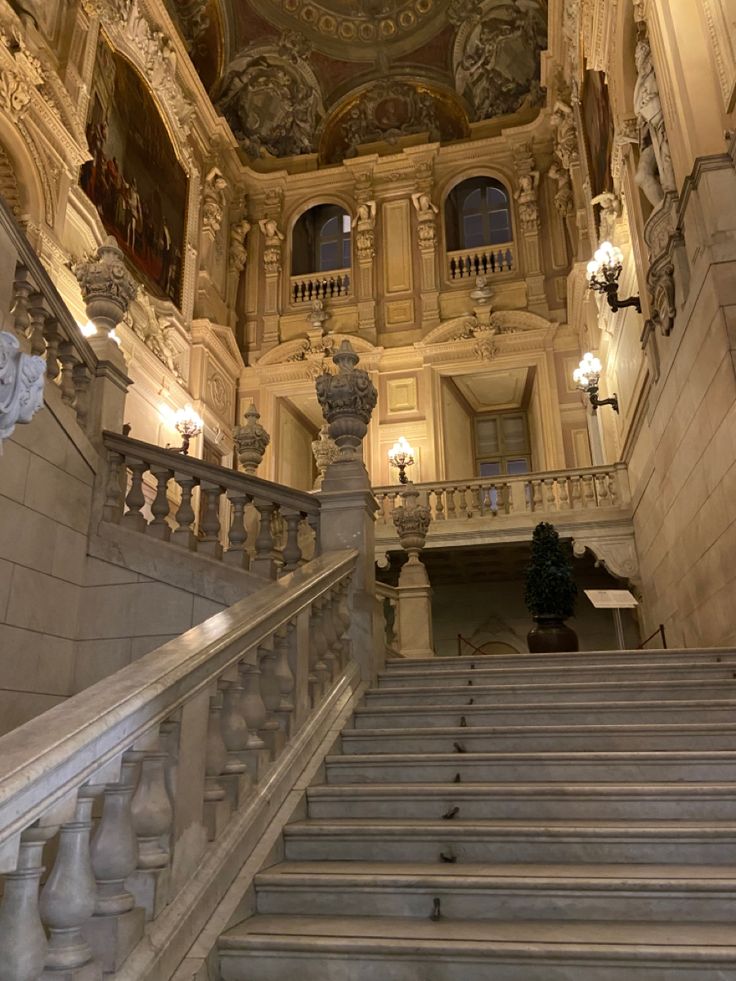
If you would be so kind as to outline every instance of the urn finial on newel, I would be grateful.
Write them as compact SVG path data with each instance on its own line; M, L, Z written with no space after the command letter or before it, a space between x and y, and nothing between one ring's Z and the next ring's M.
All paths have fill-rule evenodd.
M95 257L80 263L74 269L86 306L87 315L99 332L108 336L124 318L130 304L138 292L138 285L128 273L122 252L114 238L110 235L98 249Z
M245 421L244 425L235 427L234 436L238 449L238 458L246 474L255 476L270 441L270 436L263 426L258 422L260 414L252 401L244 415Z
M340 449L336 464L360 462L359 450L377 401L377 392L366 370L357 367L359 357L347 339L342 342L332 359L338 369L337 373L325 372L316 378L317 397L329 426L329 434Z

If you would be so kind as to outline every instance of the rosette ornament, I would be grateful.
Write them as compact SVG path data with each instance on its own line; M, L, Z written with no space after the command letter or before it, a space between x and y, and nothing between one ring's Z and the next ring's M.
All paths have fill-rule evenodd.
M358 452L377 401L377 392L366 370L356 367L359 358L348 340L344 340L332 359L338 369L337 373L324 372L316 378L316 392L323 414L329 425L329 434L339 448L339 456L336 462L348 462L359 459Z

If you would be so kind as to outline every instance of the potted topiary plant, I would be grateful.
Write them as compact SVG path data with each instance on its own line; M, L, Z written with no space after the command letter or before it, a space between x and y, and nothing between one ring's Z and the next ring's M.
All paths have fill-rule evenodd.
M570 564L561 544L559 536L553 525L547 522L540 522L533 531L531 560L526 571L525 603L536 623L526 636L530 653L578 651L578 639L575 631L564 623L565 619L573 615L577 590Z

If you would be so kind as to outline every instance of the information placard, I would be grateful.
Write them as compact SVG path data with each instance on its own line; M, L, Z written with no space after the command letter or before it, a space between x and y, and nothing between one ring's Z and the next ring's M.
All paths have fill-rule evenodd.
M609 608L614 609L629 608L633 608L637 606L638 602L632 594L627 590L583 590L595 608Z

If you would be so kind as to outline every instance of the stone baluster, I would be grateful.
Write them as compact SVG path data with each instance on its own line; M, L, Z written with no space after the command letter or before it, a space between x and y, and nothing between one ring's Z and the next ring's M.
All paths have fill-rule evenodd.
M287 528L287 539L282 553L284 565L282 571L285 572L290 572L298 568L302 555L301 549L298 542L299 528L302 518L301 512L284 510L283 515Z
M545 510L549 512L555 511L557 508L557 501L555 493L555 478L548 477L544 479L544 482L546 494L546 506Z
M277 711L287 737L292 734L292 730L294 706L293 696L295 681L289 658L293 637L296 626L294 622L290 622L287 626L280 627L275 636L275 651L276 655L275 674L279 690L279 702Z
M435 488L434 491L435 498L434 519L437 520L444 520L446 519L443 497L443 488Z
M242 709L244 690L239 673L236 681L221 681L222 697L221 731L227 754L220 781L224 785L232 806L234 810L245 796L250 785L244 754L248 739L248 730Z
M276 651L262 646L259 650L259 662L261 671L260 686L262 699L266 709L266 718L261 729L260 733L271 752L272 759L276 759L283 748L285 743L284 734L279 722L277 714L279 710L281 699L280 685L276 673Z
M124 500L122 482L125 471L123 466L124 462L124 457L116 451L108 451L107 458L107 477L105 485L105 499L103 513L104 520L118 523L122 514Z
M242 491L227 490L227 496L232 506L232 513L228 536L228 548L223 557L224 561L229 565L239 568L248 568L248 554L245 546L247 539L244 514L246 505L250 497Z
M490 484L489 492L490 508L492 516L496 516L500 509L500 495L499 490L495 482Z
M205 496L205 503L201 526L202 536L199 541L198 550L219 559L222 557L222 546L220 542L220 530L219 507L220 497L224 489L219 485L208 482L201 482L200 487Z
M573 509L578 508L582 505L581 479L579 475L575 475L570 478L571 488L571 505Z
M609 506L611 502L609 492L608 477L608 473L600 473L595 476L598 506L603 507Z
M62 825L59 834L58 849L52 870L41 892L40 901L41 917L47 929L49 941L45 965L48 972L64 972L63 977L71 977L76 970L90 963L93 958L92 949L82 935L82 929L92 916L95 910L97 890L91 862L90 847L91 814L95 792L84 786L79 792L73 820Z
M558 478L557 482L559 498L559 510L566 510L570 508L570 503L568 479L563 476Z
M131 752L128 757L140 762L140 773L137 787L131 803L131 811L134 828L138 838L138 870L156 870L166 868L169 862L168 836L170 832L173 818L173 811L167 788L165 767L168 757L166 753L146 750Z
M256 553L251 563L251 571L267 579L275 579L277 570L272 529L272 523L275 504L257 499L254 503L260 515L260 524L255 543Z
M587 508L590 507L595 507L595 498L594 479L592 474L583 474L583 506Z
M350 579L345 579L340 585L340 596L338 608L341 627L342 663L343 668L348 663L351 657L351 641L349 631L351 621L349 605L349 601Z
M46 344L44 336L48 313L43 295L35 291L30 297L28 312L30 322L28 330L30 338L30 353L34 355L45 356L46 352Z
M145 531L147 523L143 511L146 502L143 487L143 475L148 469L148 464L142 460L128 459L127 463L131 471L131 485L126 498L127 511L123 516L123 522L134 530L139 531Z
M618 502L618 488L617 486L616 471L606 473L606 478L611 505L615 506Z
M390 491L387 495L386 524L392 524L392 516L398 492L394 491Z
M457 517L455 495L456 488L453 486L446 487L446 503L447 511L446 516L448 520L452 520Z
M135 872L138 860L138 842L133 824L131 803L136 786L138 767L135 759L123 758L120 782L105 785L102 815L93 837L90 850L92 867L97 884L95 913L81 930L105 972L116 972L144 933L145 909L136 906L135 896L126 888L126 879Z
M314 654L313 669L316 679L316 683L312 692L312 708L316 707L326 691L329 669L325 659L327 651L327 644L323 624L323 602L321 597L314 601L311 608L310 647Z
M84 363L79 362L72 368L72 379L75 395L75 399L74 403L78 424L83 430L87 430L87 425L89 413L90 397L91 375L90 371Z
M228 760L228 751L223 738L221 714L222 710L221 694L210 696L205 759L204 820L209 841L216 840L228 820L231 806L223 781L222 775Z
M340 648L338 632L335 620L336 594L332 591L323 598L323 625L327 646L327 650L324 658L329 670L328 680L334 680L338 675L340 668Z
M169 468L154 464L149 470L156 480L156 493L151 508L153 519L146 529L147 534L163 541L169 541L171 534L171 529L167 520L170 509L168 498L168 484L173 476L173 471Z
M60 370L58 358L61 335L57 318L49 314L46 318L43 335L46 345L46 356L47 368L46 373L48 378L53 381L59 376Z
M22 833L16 870L4 876L2 900L0 904L0 981L37 981L43 970L47 954L48 943L39 912L39 882L43 872L42 857L44 843L57 829L33 827Z
M74 382L74 369L79 363L79 359L74 349L73 344L69 341L64 341L59 345L58 354L58 360L61 365L61 371L60 384L62 399L67 405L74 406L76 401L76 390Z
M541 510L543 501L542 494L542 482L538 480L531 481L532 487L532 510L536 512Z
M308 515L307 520L309 526L312 530L314 534L314 547L313 558L317 558L321 553L320 526L320 516L318 512Z
M16 266L13 287L13 301L12 310L15 332L22 337L27 337L31 322L29 312L30 297L35 291L35 287L31 279L29 271L26 266L19 262Z
M242 709L248 730L245 754L253 781L258 782L270 761L270 751L260 734L267 717L267 711L261 692L261 673L259 665L241 661L239 667L243 681L244 692L242 700Z
M193 525L196 517L192 502L193 489L198 483L198 479L175 471L175 480L181 489L181 500L175 516L177 527L171 534L171 541L180 546L192 551L197 551L198 542L193 530Z

